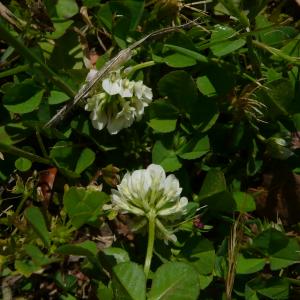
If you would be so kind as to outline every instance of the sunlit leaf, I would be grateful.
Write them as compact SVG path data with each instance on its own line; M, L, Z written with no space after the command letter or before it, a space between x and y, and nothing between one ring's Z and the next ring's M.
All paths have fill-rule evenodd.
M20 113L22 114L31 112L37 109L42 99L45 90L41 90L31 79L19 84L15 84L11 89L9 89L3 98L3 102L6 109L14 113Z
M194 300L198 299L200 288L198 279L198 275L196 271L193 267L188 264L180 262L170 262L165 264L158 268L154 276L150 292L147 299L152 300L160 299L165 300Z
M48 230L46 224L44 217L39 208L33 206L26 209L24 214L26 218L32 226L34 230L39 237L43 241L45 246L48 247L50 246L50 235Z
M18 158L15 162L15 166L18 170L23 172L27 171L31 168L32 164L33 163L29 160L25 158Z
M255 273L263 269L266 263L266 259L264 258L246 258L242 255L239 255L237 260L237 264L236 269L237 274L248 274Z
M85 170L87 168L94 162L95 158L95 152L88 148L85 148L80 154L79 159L78 157L77 163L75 168L75 172L79 174Z
M233 29L229 27L217 25L215 27L211 36L211 43L213 44L210 48L214 54L215 55L220 57L231 53L237 50L243 46L245 45L246 41L243 39L235 39L236 35L236 31Z
M180 169L182 165L178 159L174 150L166 148L166 147L162 141L157 141L154 146L152 152L152 159L153 163L159 164L164 168L166 172L169 172L174 171Z
M79 12L79 9L77 4L75 0L58 0L56 6L56 11L59 18L66 19L70 18L75 15Z
M102 208L104 204L109 200L108 195L103 192L81 188L71 187L64 195L63 201L65 209L70 218L71 224L77 228L79 228L84 224L90 221L96 220L96 219L102 212Z
M135 263L131 262L125 262L117 265L113 268L113 276L112 281L115 299L132 300L146 300L146 279L142 267Z

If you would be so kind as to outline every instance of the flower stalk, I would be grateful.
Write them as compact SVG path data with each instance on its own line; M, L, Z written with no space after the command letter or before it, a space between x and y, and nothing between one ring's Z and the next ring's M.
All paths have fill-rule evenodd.
M124 70L124 71L128 77L135 72L142 69L155 65L155 63L152 59L151 61L144 62L133 66L134 67L129 67Z
M152 259L154 246L155 236L155 225L156 215L154 211L150 211L149 215L148 216L148 242L146 256L144 266L144 272L147 279L149 274Z
M35 154L23 150L12 145L8 145L0 142L0 149L2 152L6 152L11 154L17 156L21 157L26 158L33 162L36 162L44 164L51 165L51 160L46 158L41 157Z

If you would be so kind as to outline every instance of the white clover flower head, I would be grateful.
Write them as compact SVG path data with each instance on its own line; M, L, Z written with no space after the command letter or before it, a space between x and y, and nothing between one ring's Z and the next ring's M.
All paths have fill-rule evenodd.
M151 88L144 85L142 81L131 81L127 78L123 78L125 73L121 74L121 69L116 71L111 72L108 77L103 80L100 88L101 90L95 91L91 97L87 99L87 103L84 109L91 112L90 117L93 127L101 131L106 126L109 133L113 135L117 133L124 128L127 128L131 126L135 120L140 121L144 113L144 109L152 100L153 96ZM87 81L93 80L97 74L97 70L91 70L87 77Z
M180 188L178 179L173 174L166 176L165 172L160 165L152 164L145 169L135 171L131 174L127 173L117 187L117 189L112 189L111 201L115 209L123 213L131 213L135 215L147 218L151 214L155 214L156 218L156 227L162 237L168 240L175 240L172 230L166 228L175 220L183 216L186 212L188 201L187 197L179 197L183 188Z

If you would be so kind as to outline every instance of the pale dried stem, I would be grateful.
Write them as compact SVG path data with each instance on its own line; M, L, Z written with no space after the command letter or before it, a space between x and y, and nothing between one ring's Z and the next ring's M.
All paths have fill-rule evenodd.
M234 284L236 272L237 257L238 257L240 247L241 239L241 235L243 234L242 229L241 223L243 214L239 214L238 218L236 220L233 225L229 239L228 244L228 270L225 283L226 297L227 300L231 300L232 298L232 292Z

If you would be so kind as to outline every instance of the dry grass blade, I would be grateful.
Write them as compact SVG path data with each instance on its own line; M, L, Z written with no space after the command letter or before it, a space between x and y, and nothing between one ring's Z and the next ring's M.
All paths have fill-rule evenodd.
M241 213L235 221L232 227L231 232L228 243L228 268L227 275L225 280L225 284L226 298L228 300L232 299L232 293L235 279L236 271L237 258L239 253L240 245L242 240L243 234L243 228L242 224L243 216L245 216Z

